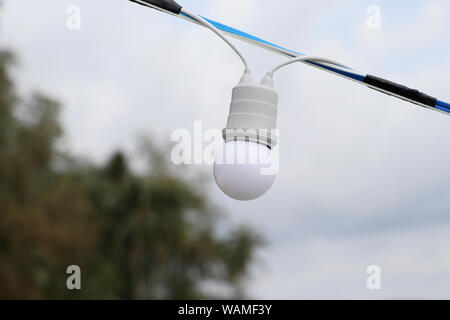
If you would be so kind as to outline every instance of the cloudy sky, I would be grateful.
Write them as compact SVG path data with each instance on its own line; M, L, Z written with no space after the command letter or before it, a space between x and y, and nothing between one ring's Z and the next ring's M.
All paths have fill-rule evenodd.
M243 203L226 198L212 182L209 187L212 199L227 211L235 222L248 224L265 234L270 246L261 252L247 288L254 297L273 299L327 298L450 298L450 118L377 92L322 71L298 64L277 73L275 84L280 97L279 114L281 169L273 188L259 200ZM20 53L20 67L14 73L23 94L38 89L52 94L66 105L62 117L67 134L62 144L73 152L101 161L114 149L134 150L137 135L147 134L167 144L173 131L180 128L192 129L194 120L201 120L205 128L222 128L226 122L231 92L242 72L241 64L232 51L212 33L179 19L121 0L5 0L1 14L1 43ZM358 70L390 79L450 102L450 2L445 0L417 1L346 1L179 0L189 10L242 29L294 50L335 59ZM283 61L283 57L236 42L250 61L255 79L259 79L274 64ZM382 270L382 290L368 291L366 268L377 264ZM71 4L81 7L81 30L71 31L66 27L67 9ZM367 7L375 4L381 9L381 30L367 29ZM211 167L199 168L211 176Z

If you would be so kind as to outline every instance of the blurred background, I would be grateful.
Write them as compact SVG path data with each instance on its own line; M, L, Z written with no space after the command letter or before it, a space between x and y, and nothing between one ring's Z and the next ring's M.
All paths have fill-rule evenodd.
M212 33L184 21L123 0L43 0L39 1L3 0L0 11L0 298L121 298L125 299L216 298L310 299L450 298L450 147L450 118L397 99L301 64L282 70L274 80L279 96L280 172L272 189L259 200L243 203L226 198L214 184L210 165L174 166L170 159L171 133L178 128L193 130L193 121L200 120L205 128L224 128L232 89L243 71L233 52ZM450 3L446 1L347 1L179 0L189 10L233 26L302 53L335 59L356 69L413 87L450 102ZM238 42L251 64L257 80L272 66L284 60L279 56ZM66 289L67 265L79 265L82 271L82 291ZM368 290L366 269L373 264L382 269L381 290ZM71 5L80 8L81 28L72 30L67 25ZM379 15L379 25L373 26L374 5Z

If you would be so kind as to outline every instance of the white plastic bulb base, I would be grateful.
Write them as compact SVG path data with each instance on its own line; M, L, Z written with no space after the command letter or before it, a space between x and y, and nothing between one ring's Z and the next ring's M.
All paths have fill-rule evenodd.
M226 142L238 140L245 141L249 141L265 145L271 148L278 143L278 138L276 133L277 123L277 113L278 95L273 87L273 83L270 77L266 76L263 80L261 84L253 84L248 74L244 74L239 84L233 88L231 105L227 123L227 127L223 131L223 137Z
M246 201L253 200L260 197L268 191L274 182L276 176L273 170L274 158L273 151L266 146L258 143L246 141L231 141L224 144L223 148L217 155L213 168L215 180L218 186L225 194L234 199L242 201Z

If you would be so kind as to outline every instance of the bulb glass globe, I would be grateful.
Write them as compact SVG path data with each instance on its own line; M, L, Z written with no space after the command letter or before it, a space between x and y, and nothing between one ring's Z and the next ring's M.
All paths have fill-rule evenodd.
M266 193L270 188L275 180L276 170L274 153L267 146L257 143L245 141L232 141L224 144L222 149L218 153L213 167L213 171L216 183L222 191L230 197L237 200L246 201L255 199Z

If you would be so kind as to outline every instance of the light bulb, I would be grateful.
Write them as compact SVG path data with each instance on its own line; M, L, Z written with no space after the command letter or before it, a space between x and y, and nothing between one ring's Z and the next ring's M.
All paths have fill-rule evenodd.
M213 171L216 183L223 192L230 197L237 200L246 201L255 199L266 193L272 185L276 176L276 172L273 168L274 160L273 152L266 146L258 143L245 141L231 141L224 144L222 149L218 153L213 167Z

